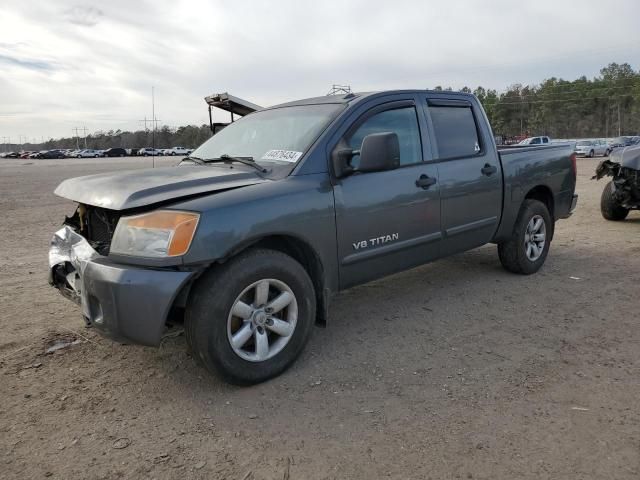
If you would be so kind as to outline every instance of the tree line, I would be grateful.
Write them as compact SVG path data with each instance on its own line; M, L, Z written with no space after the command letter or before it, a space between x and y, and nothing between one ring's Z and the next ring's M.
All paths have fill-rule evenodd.
M620 64L612 63L600 70L600 76L589 80L584 76L572 81L554 77L545 80L539 85L527 85L515 84L502 93L479 86L473 92L480 100L486 112L495 134L509 137L539 135L547 135L553 138L580 138L613 137L621 135L638 135L640 131L640 71L636 71L627 63ZM471 88L465 87L461 91L472 92ZM439 85L435 90L444 90Z
M29 143L19 146L24 150L45 150L58 148L65 149L85 148L94 149L106 149L115 147L134 148L151 147L154 143L156 148L170 148L174 146L182 146L188 148L195 148L211 137L211 131L209 125L190 125L173 128L165 125L153 131L148 129L131 132L119 130L98 131L83 137L71 137L49 140L39 144Z
M528 85L514 84L503 92L479 86L473 90L465 86L460 91L474 93L483 105L495 134L507 137L546 135L556 138L614 137L620 135L636 135L640 133L640 71L636 71L627 63L612 63L600 70L600 76L588 80L585 76L572 81L554 77L545 80L538 85ZM101 149L114 147L137 148L152 146L154 133L148 129L133 132L120 130L98 131L83 138L72 137L49 140L40 144L14 145L25 150L35 150L59 148L86 148ZM190 125L173 128L165 125L155 131L155 148L169 148L173 146L196 147L212 136L208 125ZM435 90L453 90L436 85Z

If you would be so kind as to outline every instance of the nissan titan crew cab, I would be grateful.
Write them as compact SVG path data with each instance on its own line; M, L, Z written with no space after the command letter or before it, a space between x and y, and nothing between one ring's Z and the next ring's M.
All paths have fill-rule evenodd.
M573 145L516 146L497 149L485 113L474 95L450 92L390 91L306 99L263 109L230 124L173 167L93 175L63 181L54 193L77 202L77 208L51 240L50 255L50 283L79 305L86 322L110 338L156 347L168 330L184 327L186 340L196 360L234 384L254 384L280 374L299 356L315 324L328 324L330 299L338 291L489 243L496 243L499 260L508 271L529 275L540 269L548 254L556 220L568 217L576 205L576 169Z

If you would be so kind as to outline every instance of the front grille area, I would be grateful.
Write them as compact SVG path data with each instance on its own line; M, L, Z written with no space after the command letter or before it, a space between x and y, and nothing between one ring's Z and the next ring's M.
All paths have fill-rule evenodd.
M117 212L94 207L86 207L86 212L84 217L86 224L83 233L89 242L96 251L102 255L108 255L111 241L118 221L120 216Z

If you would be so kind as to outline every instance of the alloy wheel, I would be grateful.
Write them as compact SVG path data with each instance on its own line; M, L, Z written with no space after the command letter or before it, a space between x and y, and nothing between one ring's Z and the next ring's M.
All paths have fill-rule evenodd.
M255 282L243 290L234 302L227 320L227 334L229 342L234 352L245 360L253 362L262 362L274 357L288 344L294 333L298 317L298 305L294 294L290 287L282 281L274 279L263 279Z

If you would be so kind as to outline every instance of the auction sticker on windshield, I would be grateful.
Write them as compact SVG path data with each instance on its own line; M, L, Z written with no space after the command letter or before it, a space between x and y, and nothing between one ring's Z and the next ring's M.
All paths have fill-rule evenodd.
M294 151L280 150L274 149L276 150L269 150L262 156L261 160L274 160L290 162L297 162L300 157L302 156L302 152Z

